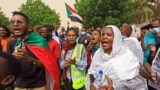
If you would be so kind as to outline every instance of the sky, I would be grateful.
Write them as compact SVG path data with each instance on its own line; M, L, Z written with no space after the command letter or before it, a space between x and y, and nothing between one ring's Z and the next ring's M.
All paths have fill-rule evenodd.
M61 26L62 26L66 27L67 25L67 21L69 21L71 26L76 26L80 27L80 24L79 23L71 22L70 19L67 18L66 10L65 8L65 4L64 4L65 2L71 6L73 8L74 8L73 5L75 2L75 0L42 0L47 6L48 4L50 8L55 9L55 11L59 13L60 14ZM1 9L7 17L11 18L12 14L12 10L13 11L19 10L18 9L21 5L21 4L26 2L28 0L0 0L0 5Z

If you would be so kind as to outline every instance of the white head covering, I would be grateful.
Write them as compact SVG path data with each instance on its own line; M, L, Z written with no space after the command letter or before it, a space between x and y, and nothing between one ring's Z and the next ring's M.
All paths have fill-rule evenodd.
M136 33L136 31L134 27L132 26L131 25L132 31L130 37L135 37Z
M106 52L105 54L102 46L99 47L101 48L97 50L94 55L92 61L91 65L88 71L88 73L86 77L86 90L90 90L90 74L93 74L95 76L96 73L100 70L102 70L106 76L107 75L113 82L116 81L122 81L130 79L132 79L139 74L139 62L137 57L128 49L122 46L122 42L120 30L115 26L111 25L105 26L107 27L111 27L114 33L114 37L112 47L112 51L110 55L109 56ZM102 31L104 30L103 28Z
M121 46L122 42L122 41L121 37L122 39L120 31L117 27L112 25L107 25L109 26L105 26L108 27L112 28L112 29L114 33L114 37L112 47L112 51L110 55L109 55L105 53L104 52L104 51L101 45L100 46L100 52L102 56L102 57L104 60L108 60L108 58L110 58L114 56L119 50ZM103 27L102 32L104 29Z

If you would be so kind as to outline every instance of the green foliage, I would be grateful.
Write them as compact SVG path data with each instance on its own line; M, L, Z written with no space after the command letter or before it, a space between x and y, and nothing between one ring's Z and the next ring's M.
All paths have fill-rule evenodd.
M136 13L135 17L136 17L134 21L136 21L134 22L139 24L142 23L149 21L151 21L154 16L154 10L152 9L154 9L152 5L148 3L151 1L147 0L134 0L135 3L134 10L135 15Z
M134 3L132 1L134 0L76 0L75 8L76 8L78 13L82 16L83 20L83 25L87 27L89 27L96 26L94 27L101 26L101 27L111 24L119 26L121 24L125 22L132 23L133 18L134 14L133 15L132 10Z
M56 11L51 9L48 5L46 5L41 1L43 0L27 0L27 1L24 5L23 3L19 9L21 9L19 10L27 14L30 20L31 25L40 25L49 24L53 25L55 23L60 22L60 21L59 17L60 19L59 13L56 13Z
M160 14L159 10L160 6L160 2L157 0L134 0L135 4L134 8L132 9L134 9L135 17L136 17L134 21L138 24L144 23L145 22L149 22L153 20L155 18L160 18Z
M0 25L9 26L9 18L5 16L5 14L1 11L1 7L0 9Z

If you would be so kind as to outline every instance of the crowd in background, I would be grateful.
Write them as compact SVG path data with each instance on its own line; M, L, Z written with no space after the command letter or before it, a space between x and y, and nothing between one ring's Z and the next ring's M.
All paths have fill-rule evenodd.
M11 26L10 30L5 26L0 26L0 50L3 52L0 54L0 72L5 74L0 75L0 90L5 90L6 87L9 90L64 90L158 90L160 87L160 76L159 72L160 68L160 55L159 49L160 43L160 19L155 19L147 26L141 27L141 35L140 39L136 39L136 31L130 24L123 22L120 27L113 25L107 25L103 27L92 27L88 29L84 27L80 29L76 27L71 27L68 22L66 27L60 27L59 22L54 25L36 25L32 29L28 18L24 13L15 11L10 22ZM100 86L96 86L95 83L97 77L96 75L100 70L103 71L103 80L101 80ZM2 68L4 65L1 65L6 59L9 61L15 62L18 64L14 64L19 68L13 68L7 65L11 65L6 63L5 67L10 67L11 68ZM9 56L14 58L7 58L2 54L11 55ZM10 59L14 59L13 61ZM8 77L13 76L15 77Z

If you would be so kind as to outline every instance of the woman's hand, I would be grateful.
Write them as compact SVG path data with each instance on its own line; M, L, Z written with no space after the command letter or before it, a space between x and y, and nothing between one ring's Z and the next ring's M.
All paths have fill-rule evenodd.
M113 86L113 82L112 81L109 77L105 75L105 79L106 79L108 84L100 87L100 90L114 90Z
M64 63L64 67L66 68L70 66L70 64L68 60L65 60Z
M70 65L75 63L75 59L68 59L64 61L64 66L65 68L70 66Z

